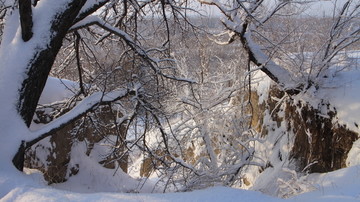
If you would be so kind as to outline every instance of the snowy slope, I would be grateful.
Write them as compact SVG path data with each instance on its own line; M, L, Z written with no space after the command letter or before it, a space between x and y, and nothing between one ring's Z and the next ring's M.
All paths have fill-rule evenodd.
M321 174L312 174L303 179L308 184L313 185L309 192L287 199L281 199L272 197L259 192L221 187L215 187L193 192L157 194L145 193L138 194L134 193L119 193L111 192L105 193L107 187L99 184L102 188L102 192L97 193L95 189L87 190L86 186L96 177L91 176L86 179L86 175L76 178L73 183L68 184L58 185L61 190L46 185L40 174L33 174L27 175L19 173L10 173L0 170L0 201L241 201L327 201L360 201L360 143L358 140L355 144L348 157L348 165L355 165L350 167L329 173ZM356 89L360 89L360 72L356 69L353 69L344 71L336 72L328 83L324 83L325 88L312 96L323 96L332 102L338 113L339 123L345 124L350 128L358 132L359 130L354 123L360 120L359 105L360 96ZM123 177L121 182L116 182L116 184L126 186L135 182L127 177ZM76 190L90 193L79 193L64 190ZM315 189L315 191L310 191L311 189ZM114 191L109 188L109 191Z
M360 122L360 95L359 91L360 85L360 51L355 51L348 53L347 60L343 61L344 64L340 64L334 67L331 72L328 79L324 82L316 95L317 97L322 98L328 99L332 105L336 108L337 112L337 116L340 124L346 124L348 128L356 132L360 133L359 127L357 126ZM343 66L350 66L344 69ZM352 64L347 64L345 63L350 63Z
M55 186L59 189L47 186L40 174L34 173L27 175L15 172L7 172L5 168L0 170L0 201L241 201L332 201L360 201L360 141L357 141L349 154L347 162L351 167L328 173L322 174L312 174L303 179L306 183L311 184L312 188L306 193L287 199L281 199L272 197L258 192L222 187L215 187L192 192L180 193L153 194L149 193L116 193L111 188L99 183L101 181L95 176L89 176L91 173L91 167L89 167L89 172L84 175L80 175L71 182ZM357 90L360 89L360 70L353 68L334 73L327 82L322 85L325 87L311 96L328 98L338 112L338 122L342 124L346 124L349 128L359 133L358 125L360 121L360 95ZM127 189L130 184L133 186L136 181L125 176L115 179L103 178L103 181L107 181L118 186L124 186L123 192L134 191L131 189ZM53 83L49 83L47 90L54 91L61 91L65 89L62 85L58 85L61 81L51 78ZM59 97L43 97L43 103L50 103L59 99ZM103 189L87 189L87 185L93 183L97 184ZM66 92L71 94L57 94L57 96L64 98L72 95L70 90ZM72 82L65 81L68 87L76 88ZM71 192L65 190L75 190L88 193ZM145 191L149 192L152 190L148 189ZM316 191L309 191L314 188ZM107 194L103 191L109 191Z

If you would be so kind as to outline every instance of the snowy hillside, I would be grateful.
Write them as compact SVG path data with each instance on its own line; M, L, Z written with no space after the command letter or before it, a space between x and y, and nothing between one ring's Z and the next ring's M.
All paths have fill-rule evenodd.
M193 1L183 0L172 1L44 0L0 0L0 202L83 201L221 201L317 201L360 201L360 0L287 1L283 0L244 0L240 1L198 0L199 4L209 5L220 12L213 18L203 19L216 27L218 33L210 34L200 19L192 22L192 18L207 18ZM319 2L311 8L318 13L305 12L313 2Z
M100 169L88 163L88 169L85 169L83 174L79 175L65 183L49 187L39 173L29 170L27 175L20 173L9 173L4 170L0 170L0 193L1 201L327 201L359 201L360 199L360 162L360 142L356 141L348 156L347 163L351 167L324 174L312 174L283 182L284 184L289 183L287 188L300 189L306 192L297 196L286 199L282 199L269 196L260 192L221 187L215 187L197 191L182 193L151 194L151 186L147 185L138 193L123 193L125 192L139 192L134 189L140 181L136 181L125 174L118 175L118 173L115 178L111 178L111 173L105 175L97 179L92 173L92 169ZM338 113L338 119L341 124L345 124L354 131L359 132L357 120L360 120L359 105L360 96L357 91L360 89L360 72L355 68L337 72L330 78L330 82L324 83L325 88L315 94L308 97L301 98L315 101L316 96L325 97L332 101ZM261 178L268 181L268 187L275 182L270 175ZM57 85L50 84L48 87L53 90ZM87 156L82 156L82 161L86 161ZM289 190L296 194L299 190ZM51 80L58 82L57 78ZM120 190L122 193L115 193ZM296 185L290 183L297 183Z

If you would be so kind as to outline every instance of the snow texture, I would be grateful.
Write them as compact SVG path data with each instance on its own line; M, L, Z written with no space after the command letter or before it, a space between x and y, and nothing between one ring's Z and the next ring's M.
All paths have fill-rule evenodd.
M35 201L39 202L44 201L210 201L266 201L312 201L316 202L343 201L360 201L360 191L358 188L360 185L360 166L355 166L324 174L313 174L308 177L308 181L313 182L317 190L285 200L268 196L259 192L236 189L232 188L218 187L214 187L198 191L182 193L150 194L143 193L139 194L133 193L114 193L94 192L86 194L69 191L60 190L41 185L41 177L38 173L34 173L27 176L21 175L14 175L10 176L1 171L0 174L0 193L1 201ZM75 180L83 180L86 182L88 180L79 178ZM122 181L123 184L127 184L130 181ZM83 174L82 178L87 178Z
M41 98L40 96L39 104L49 104L60 101L70 98L75 95L79 88L79 84L76 82L71 81L64 79L60 79L52 77L49 77L45 86Z

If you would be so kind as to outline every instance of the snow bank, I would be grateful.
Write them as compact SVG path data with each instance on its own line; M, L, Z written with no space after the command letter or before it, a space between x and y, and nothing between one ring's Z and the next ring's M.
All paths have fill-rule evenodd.
M324 84L324 88L320 90L318 96L328 99L335 108L337 112L337 122L342 125L346 125L349 129L360 134L360 95L359 91L360 87L360 51L354 51L347 55L348 59L352 62L352 67L347 69L342 69L340 65L337 69L341 69L341 71L336 71L336 67L331 78ZM353 148L349 151L347 160L346 161L347 166L360 165L360 139L353 144Z
M350 60L354 63L352 67L347 69L341 69L344 67L335 67L332 73L328 79L324 82L322 87L317 94L317 97L322 98L328 99L332 105L336 108L337 112L338 121L340 124L344 124L350 129L356 132L360 133L359 127L360 121L360 95L359 91L360 87L360 51L356 51L348 54L348 60Z
M255 156L259 159L259 163L268 160L270 165L261 173L255 168L250 168L244 172L247 182L248 180L253 187L242 187L261 191L276 196L288 197L297 194L314 190L319 190L308 195L306 194L300 196L292 199L302 201L325 201L354 200L359 199L359 192L348 192L342 189L334 190L334 187L347 187L343 189L351 189L351 186L357 187L357 180L359 180L358 172L356 171L358 167L353 167L336 172L322 175L317 175L313 174L309 178L300 173L295 173L293 162L287 161L293 142L294 134L288 133L286 125L277 123L271 120L269 116L270 113L278 113L279 117L283 117L283 111L279 103L279 112L266 112L263 118L264 124L268 125L272 129L262 143L257 144ZM360 134L359 126L360 118L360 95L358 91L360 88L360 73L359 69L360 59L360 51L353 51L346 54L341 62L331 68L325 78L321 81L319 89L310 89L305 93L299 95L293 98L304 103L308 103L316 109L319 107L322 100L328 100L331 105L337 112L334 124L344 125L349 129ZM259 96L259 104L270 98L268 94L271 82L270 79L260 72L256 72L253 76L253 88L256 89ZM360 165L360 139L354 143L354 144L348 155L346 162L347 166L351 166ZM276 98L272 98L281 103L282 99ZM352 182L349 188L346 182ZM323 114L327 114L326 110Z
M61 101L65 99L70 98L75 95L78 91L80 85L76 82L64 79L61 79L52 77L48 77L48 79L45 86L39 101L39 104L49 104L54 102Z
M360 139L356 141L355 141L352 148L351 149L348 154L347 160L346 161L346 165L349 166L360 165Z
M344 202L347 201L360 201L360 166L353 166L348 168L338 170L333 172L321 174L312 174L308 177L308 181L312 183L318 190L311 192L307 193L291 198L291 200L296 201L305 201L309 202L311 201L318 202L325 201L323 202L340 201Z

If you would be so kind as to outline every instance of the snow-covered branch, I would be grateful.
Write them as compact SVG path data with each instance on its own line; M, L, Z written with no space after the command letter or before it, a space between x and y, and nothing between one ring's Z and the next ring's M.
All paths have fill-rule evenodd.
M251 62L257 66L286 92L291 95L297 94L304 89L308 88L313 84L306 81L298 81L295 76L287 69L276 63L269 54L265 52L265 48L254 41L253 30L256 31L261 26L272 18L281 10L286 6L292 3L299 4L308 3L308 1L283 1L275 3L273 6L269 7L265 14L259 10L264 7L264 1L247 1L238 1L232 5L231 9L224 10L225 4L218 1L205 1L205 3L216 6L225 13L226 18L222 21L227 29L235 33L240 40ZM233 40L234 37L230 38Z
M110 1L108 0L87 0L85 4L80 11L74 22L76 23L82 20L88 16L95 12L102 7L107 3Z
M44 127L36 131L31 132L31 136L27 137L26 144L26 148L30 147L41 140L51 135L55 132L63 128L69 124L75 121L90 111L101 105L105 105L119 100L130 95L136 95L136 90L131 90L126 89L122 90L114 91L108 93L98 92L91 95L87 97L67 113L44 126Z

